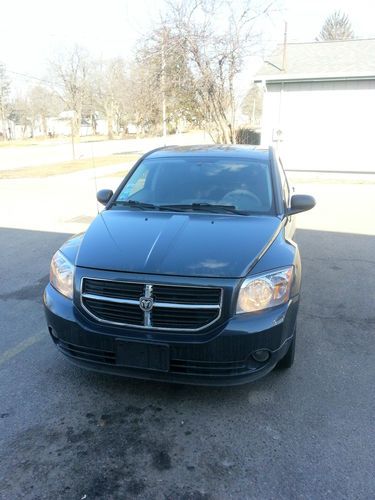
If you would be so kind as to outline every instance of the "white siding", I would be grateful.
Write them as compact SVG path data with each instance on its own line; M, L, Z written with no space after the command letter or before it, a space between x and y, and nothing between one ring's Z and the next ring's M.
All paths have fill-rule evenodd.
M262 144L277 144L275 131L280 128L282 140L279 142L280 152L288 169L375 171L375 161L372 156L371 151L375 133L375 80L349 81L342 81L302 82L277 84L268 83L264 101L264 107L262 129Z

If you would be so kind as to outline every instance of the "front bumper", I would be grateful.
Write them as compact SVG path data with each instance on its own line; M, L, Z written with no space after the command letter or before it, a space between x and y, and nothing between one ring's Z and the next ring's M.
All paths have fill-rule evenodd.
M298 295L287 304L256 314L246 314L235 316L203 336L194 333L173 335L173 332L161 335L149 330L141 331L123 327L110 327L95 322L84 315L70 300L65 298L50 285L45 288L44 299L45 310L49 332L54 342L61 352L74 363L85 368L101 372L136 378L199 385L212 385L216 386L235 385L252 381L265 375L272 370L280 359L286 354L294 333L299 301ZM140 341L152 344L162 343L169 346L169 371L161 371L149 369L130 368L119 363L118 348L119 340ZM263 349L269 351L270 357L265 363L255 361L251 355L254 351Z

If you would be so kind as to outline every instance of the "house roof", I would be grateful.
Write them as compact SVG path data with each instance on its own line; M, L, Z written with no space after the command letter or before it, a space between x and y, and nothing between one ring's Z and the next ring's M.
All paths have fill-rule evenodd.
M255 76L255 81L272 81L276 82L298 80L343 79L362 79L375 77L375 39L298 43L287 43L286 48L286 60L285 69L282 68L284 46L281 44L263 65Z

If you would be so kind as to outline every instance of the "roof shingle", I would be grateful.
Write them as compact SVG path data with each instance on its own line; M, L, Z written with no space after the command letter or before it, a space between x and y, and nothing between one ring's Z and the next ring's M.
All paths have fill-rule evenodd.
M279 45L275 51L256 74L255 80L277 81L342 78L364 78L375 77L375 39L356 40L302 43L288 43L286 47L286 69L282 70L283 52L283 45Z

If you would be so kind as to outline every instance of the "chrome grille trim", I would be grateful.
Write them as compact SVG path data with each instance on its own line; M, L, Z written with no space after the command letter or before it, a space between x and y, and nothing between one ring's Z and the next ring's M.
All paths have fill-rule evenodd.
M91 299L109 302L124 304L139 305L139 300L128 299L124 299L108 297L105 296L92 294L82 293L82 297Z
M101 323L122 326L128 326L133 328L144 329L150 328L154 330L167 331L173 331L196 332L207 328L218 321L222 315L223 289L220 287L215 287L195 285L177 285L173 284L156 282L152 283L145 283L141 282L117 280L85 276L81 278L80 287L80 305L85 312L93 318ZM83 292L84 279L90 280L116 283L133 284L140 284L144 286L144 297L152 297L153 285L169 287L184 288L212 289L220 291L220 300L219 304L188 304L182 303L154 302L153 308L171 308L183 310L217 310L218 314L212 321L198 328L159 327L152 325L151 316L151 312L144 312L144 324L140 325L128 323L112 321L100 318L88 309L83 302L83 298L105 302L134 305L139 305L139 301L132 299L124 299L92 294Z
M144 326L146 327L150 327L152 326L151 321L151 313L150 311L146 311L145 313L144 311ZM153 285L149 284L145 284L144 290L145 292L145 294L144 294L146 298L151 298L152 296Z
M156 307L167 308L190 309L200 309L204 310L211 309L219 309L221 305L201 304L180 304L176 303L160 302L154 301L153 306ZM105 296L82 293L82 297L91 299L123 304L139 305L139 301L131 299L126 299L114 298ZM151 295L147 295L146 292L144 297L151 297Z

